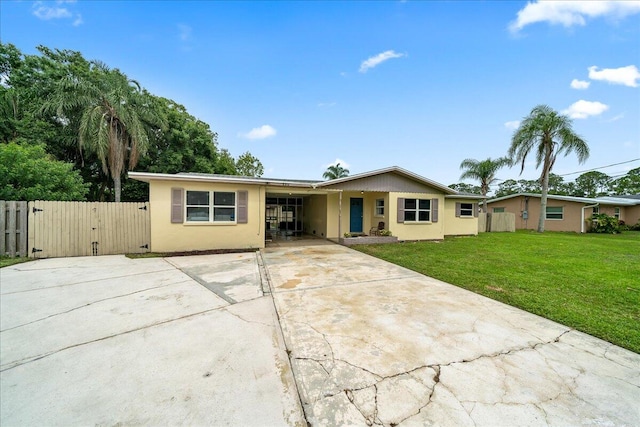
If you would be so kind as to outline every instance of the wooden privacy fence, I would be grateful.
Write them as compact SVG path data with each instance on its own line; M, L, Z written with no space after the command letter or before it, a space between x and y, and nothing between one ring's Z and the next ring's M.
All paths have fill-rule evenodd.
M478 216L478 232L515 232L515 214L507 212L499 213L487 213L481 212Z
M150 244L150 218L149 203L80 202L36 201L28 203L28 240L29 256L38 258L101 255L148 252Z
M28 252L27 239L28 205L26 201L0 201L0 231L2 235L0 237L0 255L13 257L18 256L26 257Z

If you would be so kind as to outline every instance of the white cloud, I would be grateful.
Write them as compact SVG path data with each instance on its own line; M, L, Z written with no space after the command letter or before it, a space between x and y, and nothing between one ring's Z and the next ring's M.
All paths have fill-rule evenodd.
M369 69L373 68L382 63L390 59L403 57L407 55L402 53L397 53L392 50L388 50L375 56L369 58L361 63L359 70L360 73L366 73Z
M246 133L239 133L238 136L253 140L258 139L263 139L275 136L277 133L276 129L269 125L264 125L258 128L254 128L250 131Z
M520 121L509 121L504 123L504 126L508 129L512 130L516 130L520 125Z
M623 118L624 118L624 113L622 113L608 120L608 122L614 122L619 120Z
M326 165L324 165L324 169L328 168L328 167L337 165L339 163L341 166L342 167L346 169L349 169L350 165L346 162L343 160L339 158L335 158L337 159L333 162Z
M84 23L81 14L73 14L68 8L60 6L64 4L72 4L76 2L75 0L57 0L54 5L50 6L43 1L35 1L32 7L33 15L42 20L62 19L75 18L71 25L78 26Z
M638 83L637 80L640 79L640 72L637 67L633 65L613 69L611 68L598 70L598 66L592 66L588 68L589 72L589 78L593 80L601 80L613 84L620 84L631 87L638 87Z
M47 6L41 1L36 1L33 6L33 14L40 19L45 20L65 18L69 18L72 17L72 13L68 9L63 7L53 6L54 7Z
M566 110L562 111L563 114L567 114L570 118L577 119L584 119L590 116L594 116L599 115L610 108L608 105L595 101L590 101L580 100L570 105Z
M508 26L512 32L517 32L529 24L540 22L547 22L551 24L560 24L566 27L570 27L574 25L585 26L587 18L608 17L620 19L633 14L640 13L640 1L635 0L615 1L610 0L606 1L550 0L538 0L540 1L528 2L526 6L517 13L517 19Z
M573 79L570 84L571 88L581 90L586 89L590 86L590 82L576 79Z
M192 28L190 26L183 24L179 24L177 25L179 32L179 36L180 40L185 41L189 40L191 37L192 32Z

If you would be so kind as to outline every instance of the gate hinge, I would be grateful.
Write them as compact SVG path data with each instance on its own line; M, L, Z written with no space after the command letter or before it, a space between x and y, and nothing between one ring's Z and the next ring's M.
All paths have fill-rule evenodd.
M148 244L145 244L139 247L140 248L149 249L149 248Z
M38 249L34 247L31 252L34 253L38 252L42 252L43 251L42 249Z
M139 210L147 210L147 206L146 205L144 206L139 208Z
M34 207L33 206L32 211L35 215L36 212L42 212L43 210L44 209L40 209L35 207Z

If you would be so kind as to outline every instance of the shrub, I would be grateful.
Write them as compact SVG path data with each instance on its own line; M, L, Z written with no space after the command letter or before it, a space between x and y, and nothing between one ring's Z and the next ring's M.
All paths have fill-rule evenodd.
M384 230L380 230L379 233L380 236L392 236L392 232L390 230L382 229Z
M598 233L615 234L620 233L622 229L617 218L603 214L598 214L592 218L592 223L591 227L589 231L594 233Z

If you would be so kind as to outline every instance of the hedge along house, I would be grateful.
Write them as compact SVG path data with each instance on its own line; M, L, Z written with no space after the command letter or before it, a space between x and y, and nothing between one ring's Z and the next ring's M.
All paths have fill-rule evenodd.
M590 198L554 195L549 195L545 215L545 230L552 231L585 232L589 230L592 216L596 214L604 214L615 217L630 225L636 224L640 219L640 196L625 196ZM516 229L537 229L538 220L541 207L541 195L534 193L519 193L485 201L487 205L487 212L510 212L516 215Z
M390 167L334 180L324 181L289 180L192 173L165 174L129 172L130 178L149 183L149 193L151 224L151 250L157 252L169 252L198 250L264 248L266 240L283 236L307 234L336 241L346 233L354 235L366 234L381 224L400 240L441 240L447 235L476 235L478 231L478 203L483 196L461 194L446 186L398 167Z

